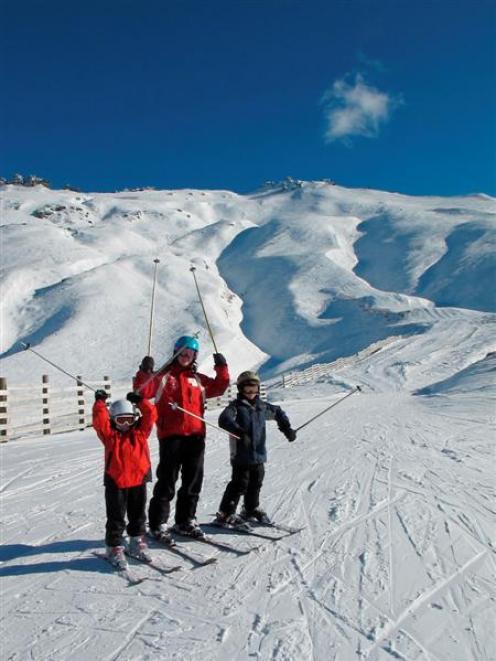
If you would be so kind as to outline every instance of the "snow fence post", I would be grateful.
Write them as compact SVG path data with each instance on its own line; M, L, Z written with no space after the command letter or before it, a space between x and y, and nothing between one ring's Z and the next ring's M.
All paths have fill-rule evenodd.
M78 430L85 430L85 403L83 386L82 381L82 376L77 375L76 390L78 410Z
M51 434L50 422L49 405L49 376L45 374L42 377L42 421L43 435L47 435Z
M3 377L0 377L0 443L8 442L8 402L7 379Z
M111 399L111 381L109 376L105 375L104 375L103 379L104 383L104 388L105 392L108 394L108 399Z
M262 381L260 385L260 390L259 395L261 400L262 399L263 401L267 401L267 391L266 386Z

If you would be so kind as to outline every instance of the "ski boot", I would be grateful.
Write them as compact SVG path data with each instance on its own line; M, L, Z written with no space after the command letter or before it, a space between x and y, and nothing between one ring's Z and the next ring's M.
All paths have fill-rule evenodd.
M116 546L106 546L106 557L110 564L117 568L119 570L126 570L128 567L127 559L126 559L124 550L124 546L120 545Z
M165 524L161 524L158 529L150 529L149 533L150 537L154 539L161 544L168 545L173 545L174 541L170 532Z
M191 519L181 523L177 523L173 526L173 530L182 536L186 536L198 539L205 538L205 533L198 524L195 519Z
M227 514L223 512L217 512L216 517L212 523L213 525L230 529L237 530L243 530L248 532L252 529L247 522L240 516L235 513L231 514Z
M270 519L266 513L266 512L258 508L248 511L243 507L240 514L241 517L244 521L258 523L267 525L271 523Z
M126 551L127 555L140 561L149 563L152 562L152 558L145 540L143 536L132 536L129 540Z

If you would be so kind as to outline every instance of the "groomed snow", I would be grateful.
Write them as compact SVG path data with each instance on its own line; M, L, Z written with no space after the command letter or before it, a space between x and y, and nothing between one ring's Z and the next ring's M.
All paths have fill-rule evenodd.
M269 435L270 454L262 502L275 519L307 528L301 533L275 543L267 543L248 556L234 559L223 553L218 564L191 571L187 569L164 579L140 564L136 569L149 580L130 588L91 552L101 547L104 528L102 449L92 431L14 442L2 447L2 524L3 658L12 660L163 659L221 661L257 659L314 660L390 659L463 661L495 659L493 628L496 593L494 585L494 431L487 412L495 405L486 394L439 397L418 397L403 393L368 393L353 396L304 430L290 446L273 426ZM205 485L199 510L199 521L208 521L216 509L229 474L227 441L221 434L209 432ZM282 404L296 426L337 398L324 386L305 397L306 386L298 389L299 400L289 399ZM261 540L221 535L242 549ZM172 566L178 559L160 549L154 556ZM208 548L192 541L188 546L208 554ZM151 442L155 462L157 442Z

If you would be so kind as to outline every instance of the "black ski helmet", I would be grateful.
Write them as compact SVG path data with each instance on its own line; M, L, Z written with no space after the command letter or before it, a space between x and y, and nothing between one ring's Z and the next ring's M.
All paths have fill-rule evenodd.
M240 373L237 379L237 385L238 389L241 389L243 385L250 383L256 384L260 389L260 379L257 373L250 371L245 371Z

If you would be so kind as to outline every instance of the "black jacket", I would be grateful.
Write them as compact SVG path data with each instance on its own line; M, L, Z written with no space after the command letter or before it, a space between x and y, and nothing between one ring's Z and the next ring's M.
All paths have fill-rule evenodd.
M266 440L266 428L265 424L267 420L275 420L281 432L286 435L291 428L288 417L280 407L263 401L257 396L252 404L239 394L236 400L231 401L219 417L219 426L238 436L244 436L243 440L239 440L233 437L230 438L231 464L241 465L265 463L267 459Z

